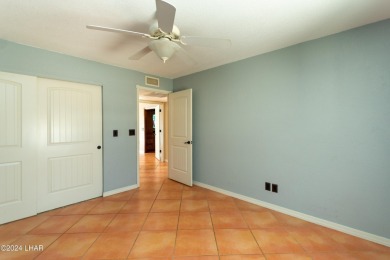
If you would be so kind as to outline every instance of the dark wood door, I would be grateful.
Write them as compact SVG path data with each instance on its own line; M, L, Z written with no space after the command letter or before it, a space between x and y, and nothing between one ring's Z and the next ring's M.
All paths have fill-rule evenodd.
M145 131L145 153L148 153L155 152L155 137L154 118L155 111L154 109L150 109L146 110L145 108L144 113L144 117L145 123L144 121Z

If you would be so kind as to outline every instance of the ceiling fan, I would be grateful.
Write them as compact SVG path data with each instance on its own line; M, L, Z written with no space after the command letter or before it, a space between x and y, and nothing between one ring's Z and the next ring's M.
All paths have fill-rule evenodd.
M149 29L149 33L145 33L139 32L93 25L87 25L86 28L91 29L112 32L122 33L139 36L151 39L146 47L137 52L129 58L132 60L138 60L140 59L152 51L154 51L159 58L165 63L169 59L176 53L180 55L184 56L188 59L192 59L180 45L195 45L209 47L229 47L232 42L228 39L209 38L194 36L181 36L178 27L174 23L176 8L170 4L161 0L156 0L156 15L157 21L152 24Z

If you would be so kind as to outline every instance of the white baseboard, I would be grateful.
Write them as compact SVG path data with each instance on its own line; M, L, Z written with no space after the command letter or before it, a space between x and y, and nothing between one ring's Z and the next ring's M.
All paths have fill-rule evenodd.
M206 184L200 182L194 181L194 184L232 197L254 204L274 210L297 218L320 225L329 228L351 235L380 244L386 246L390 247L390 239L383 237L352 228L329 221L309 215L296 211L269 203L249 197L222 189Z
M127 191L138 188L139 187L136 183L135 185L133 185L117 189L106 192L103 193L103 197L112 196L110 195L115 195L115 194Z

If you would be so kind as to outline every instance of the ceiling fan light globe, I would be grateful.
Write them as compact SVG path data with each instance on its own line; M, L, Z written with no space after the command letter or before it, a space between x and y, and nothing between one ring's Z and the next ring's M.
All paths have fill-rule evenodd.
M153 50L160 59L163 60L164 63L169 59L172 57L175 52L175 44L168 39L166 38L161 38L161 39L149 41L149 48Z

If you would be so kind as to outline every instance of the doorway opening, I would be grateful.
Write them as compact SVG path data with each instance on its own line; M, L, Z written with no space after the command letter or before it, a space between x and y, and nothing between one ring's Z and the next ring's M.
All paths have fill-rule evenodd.
M137 185L140 186L140 169L145 167L144 162L147 157L149 162L153 156L155 160L154 164L158 165L160 163L168 164L168 95L172 91L161 90L139 86L137 86L137 129L138 133L137 138Z
M156 132L156 121L155 123L156 116L156 112L154 108L144 108L144 138L144 153L154 153L156 152L156 148L159 149L159 143L155 141L157 133Z

